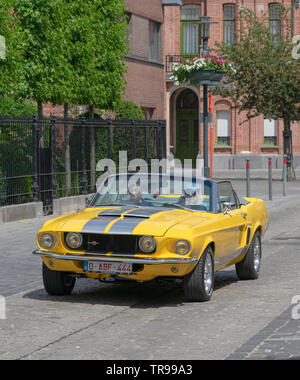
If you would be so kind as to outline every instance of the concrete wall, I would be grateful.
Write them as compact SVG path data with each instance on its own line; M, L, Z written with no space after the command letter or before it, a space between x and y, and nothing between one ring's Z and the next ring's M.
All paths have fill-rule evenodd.
M257 169L268 170L268 158L271 157L273 169L282 169L283 165L283 155L271 155L273 154L266 155L244 154L233 155L225 154L218 154L214 156L214 169L219 170L237 170L246 168L246 160L249 159L251 169ZM294 169L300 169L300 155L294 155Z
M81 196L77 196L64 198L57 199L53 201L53 214L54 216L61 215L77 211L86 207L86 200L89 195L79 195Z
M41 202L36 202L32 203L8 206L2 207L0 209L0 224L3 223L21 220L27 219L31 219L44 216L43 215L43 203Z

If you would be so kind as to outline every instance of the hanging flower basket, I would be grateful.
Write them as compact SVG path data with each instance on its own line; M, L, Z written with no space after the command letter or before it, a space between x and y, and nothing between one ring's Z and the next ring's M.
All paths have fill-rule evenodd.
M196 57L193 59L187 59L186 61L178 63L174 63L173 68L173 72L170 78L177 85L184 83L186 84L201 85L218 85L222 79L224 75L228 72L234 72L235 70L232 65L232 64L220 57L215 55L200 57Z
M187 75L191 83L191 84L198 85L214 85L214 83L220 84L219 83L222 79L225 73L224 71L218 71L211 69L201 69L203 70L192 71L194 72L187 73Z

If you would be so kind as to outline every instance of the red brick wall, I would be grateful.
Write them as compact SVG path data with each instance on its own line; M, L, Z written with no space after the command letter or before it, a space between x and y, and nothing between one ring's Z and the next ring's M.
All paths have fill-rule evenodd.
M125 0L125 5L127 6L128 12L132 14L130 25L130 50L126 62L128 68L128 72L125 76L127 83L124 99L133 101L140 106L144 108L154 108L153 119L164 119L164 87L165 85L163 60L164 62L163 45L162 47L164 30L163 25L163 8L160 0ZM149 61L149 20L155 21L162 24L160 35L161 42L160 47L159 62L155 63Z
M153 20L162 23L163 21L163 12L161 0L125 0L124 3L128 11L128 12L145 17L145 18Z
M217 133L217 111L222 110L231 110L231 141L232 149L216 149L216 153L229 153L236 154L245 151L250 151L256 154L266 154L277 153L282 154L283 137L282 139L283 122L279 121L278 125L277 140L279 148L269 148L263 147L264 141L264 123L263 116L248 120L245 113L240 113L233 108L231 102L214 96L214 116L213 114L215 144ZM264 12L267 13L269 4L276 2L275 0L207 0L207 12L217 24L212 24L211 29L211 37L208 45L212 48L215 41L222 41L223 37L223 4L231 3L236 5L238 10L242 5L253 10L257 10L264 6ZM176 6L165 6L164 13L165 17L164 22L164 34L165 54L174 55L180 54L180 7ZM295 153L300 153L300 123L292 123L293 139L293 149ZM300 8L296 8L295 12L294 35L300 35ZM204 15L204 0L183 0L183 5L188 4L198 4L202 5L202 15ZM291 0L281 0L280 2L288 9L291 5ZM168 84L168 88L172 88L171 84ZM201 147L203 142L200 142Z
M133 101L142 107L155 109L153 116L153 119L164 119L164 70L163 66L131 60L127 60L126 63L128 66L128 72L125 77L127 81L126 90L124 98Z

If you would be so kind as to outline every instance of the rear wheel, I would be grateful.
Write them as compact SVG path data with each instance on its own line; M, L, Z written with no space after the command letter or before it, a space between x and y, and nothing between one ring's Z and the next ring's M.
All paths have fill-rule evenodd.
M236 264L236 271L237 275L240 280L251 280L256 279L259 277L261 265L262 250L261 249L261 240L259 231L256 231L251 242L249 249L244 259L240 262Z
M214 281L214 266L213 251L211 246L209 246L202 255L197 265L193 271L188 275L184 279L184 292L186 297L191 301L205 302L210 300L213 291Z
M76 279L72 277L66 272L52 271L43 263L43 280L45 289L49 295L69 295L72 291L75 285Z

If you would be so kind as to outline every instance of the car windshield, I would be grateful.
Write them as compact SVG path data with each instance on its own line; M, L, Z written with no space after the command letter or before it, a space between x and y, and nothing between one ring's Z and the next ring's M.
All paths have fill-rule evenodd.
M116 206L157 207L161 208L184 209L191 211L212 211L212 183L208 180L192 177L188 177L161 175L155 175L128 174L122 175L110 176L103 182L89 207Z

